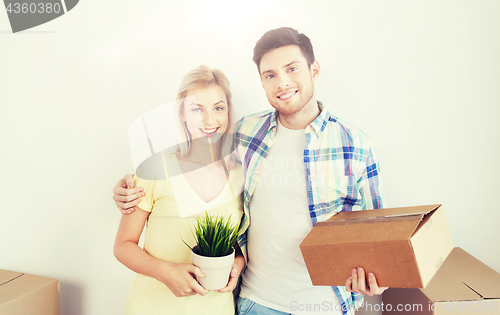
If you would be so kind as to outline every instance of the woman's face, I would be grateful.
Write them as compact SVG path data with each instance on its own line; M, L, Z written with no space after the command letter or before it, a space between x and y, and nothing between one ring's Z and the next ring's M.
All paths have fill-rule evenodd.
M188 90L184 104L181 118L186 124L187 128L191 135L192 139L199 138L209 140L213 143L221 138L228 128L228 106L226 96L222 89L216 85L212 85L206 88L201 88Z

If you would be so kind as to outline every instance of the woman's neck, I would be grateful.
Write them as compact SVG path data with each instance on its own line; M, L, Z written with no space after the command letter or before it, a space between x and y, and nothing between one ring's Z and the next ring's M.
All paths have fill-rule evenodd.
M221 158L222 143L221 139L213 143L208 138L208 142L203 141L195 139L194 138L191 142L190 150L182 158L182 160L201 164L206 166L214 163L220 160Z

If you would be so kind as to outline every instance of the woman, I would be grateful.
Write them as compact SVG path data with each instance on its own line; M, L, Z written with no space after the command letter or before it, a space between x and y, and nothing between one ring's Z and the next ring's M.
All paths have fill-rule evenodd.
M115 258L137 274L127 297L126 314L234 314L234 303L231 291L235 288L238 277L245 265L245 260L238 249L227 286L217 291L206 291L192 276L203 277L200 269L191 263L191 251L183 242L193 246L195 242L191 232L195 225L197 216L207 211L213 215L230 216L234 223L238 223L242 215L241 185L243 180L241 168L226 169L223 149L230 140L232 106L228 80L221 71L201 66L187 73L182 82L177 96L180 127L180 142L176 153L159 152L141 164L135 177L136 186L144 187L145 195L132 214L122 216L116 238L114 249ZM147 226L144 250L137 244L146 220Z

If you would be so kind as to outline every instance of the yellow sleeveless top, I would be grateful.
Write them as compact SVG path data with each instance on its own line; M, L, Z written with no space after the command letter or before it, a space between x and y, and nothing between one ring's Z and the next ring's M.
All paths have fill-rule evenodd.
M233 222L238 224L243 213L242 195L243 179L243 173L241 167L230 170L227 184L216 198L207 203L200 199L185 179L180 170L177 159L174 154L164 154L160 152L145 162L138 168L135 183L136 187L143 187L146 194L141 200L139 207L146 211L151 212L147 222L144 250L150 255L158 259L174 263L191 263L191 250L184 244L183 240L191 246L195 246L195 241L191 231L195 227L197 215L203 215L206 210L213 215L231 216ZM183 314L234 314L235 310L233 297L232 293L220 293L216 291L211 291L205 296L197 295L177 298L166 285L152 278L137 273L127 296L126 309L126 315Z

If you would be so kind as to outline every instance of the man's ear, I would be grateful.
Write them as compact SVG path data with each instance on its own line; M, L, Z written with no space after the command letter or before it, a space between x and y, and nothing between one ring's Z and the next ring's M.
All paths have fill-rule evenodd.
M313 82L317 82L316 81L318 78L321 71L321 69L319 63L316 61L315 61L311 64L310 69L310 71L312 76Z

